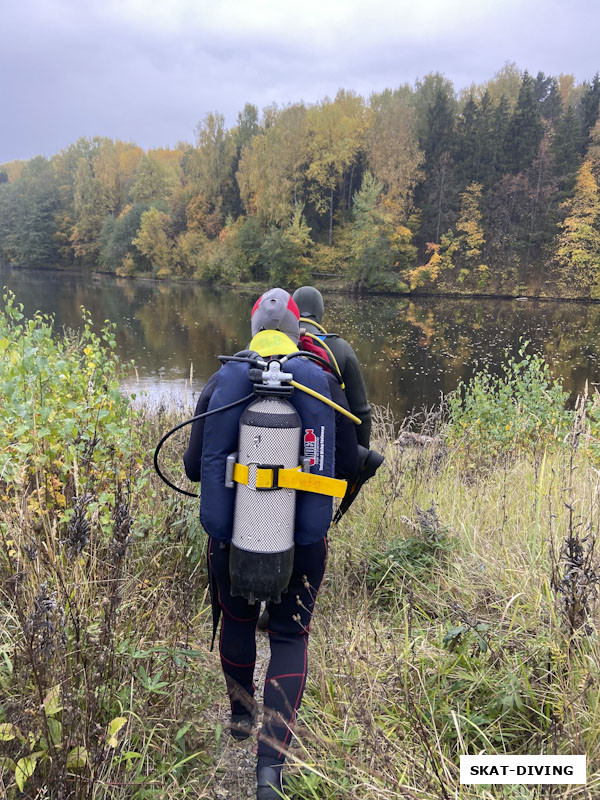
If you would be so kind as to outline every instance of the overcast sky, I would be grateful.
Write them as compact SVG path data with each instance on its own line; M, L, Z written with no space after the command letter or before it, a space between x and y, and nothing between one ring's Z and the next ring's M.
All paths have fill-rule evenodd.
M344 87L364 95L415 80L434 70L444 73L459 89L489 79L507 61L514 61L522 69L550 74L572 73L580 83L600 69L600 2L589 0L0 0L0 162L56 153L81 136L101 135L135 142L146 149L194 140L194 126L210 111L221 111L231 126L247 101L261 108L271 103L316 102Z

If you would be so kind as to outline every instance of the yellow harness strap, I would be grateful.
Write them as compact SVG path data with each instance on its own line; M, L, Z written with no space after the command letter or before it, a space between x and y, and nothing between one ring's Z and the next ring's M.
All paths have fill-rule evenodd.
M340 498L344 497L347 486L346 481L324 476L302 472L300 467L292 468L281 468L276 471L277 479L274 486L274 468L261 467L236 463L233 469L233 480L238 483L249 486L255 490L278 488L286 488L310 492Z

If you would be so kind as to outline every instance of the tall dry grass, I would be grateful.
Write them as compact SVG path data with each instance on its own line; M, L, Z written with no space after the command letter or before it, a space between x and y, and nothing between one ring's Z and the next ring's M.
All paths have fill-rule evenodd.
M547 383L542 367L522 359L499 390L482 379L462 401L402 423L413 448L397 444L398 424L381 413L376 436L387 462L330 536L331 554L312 629L309 680L289 762L290 799L383 800L390 798L594 798L600 788L600 735L597 544L599 519L598 405L588 398L566 413L561 392ZM0 345L9 354L0 375L0 797L62 800L211 798L223 751L224 688L216 655L209 653L210 613L207 601L204 534L198 522L196 501L174 495L152 474L151 456L161 434L187 414L180 410L134 408L118 398L118 365L111 358L110 336L67 337L62 350L45 321L26 324L13 309L11 320L2 322ZM460 787L459 754L478 753L585 753L588 758L588 787ZM179 481L184 434L165 451L164 468ZM250 770L245 794L252 796L254 778Z

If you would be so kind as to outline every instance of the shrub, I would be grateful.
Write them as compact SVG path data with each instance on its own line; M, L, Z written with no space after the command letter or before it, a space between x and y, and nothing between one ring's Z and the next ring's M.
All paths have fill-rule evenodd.
M121 371L114 351L115 345L114 326L107 324L99 334L95 333L89 316L84 311L84 326L79 334L67 333L61 338L55 337L51 318L38 314L31 320L24 319L22 306L16 305L11 293L4 296L5 306L0 316L0 351L3 361L0 377L0 490L5 501L15 492L25 491L31 506L36 505L33 490L43 488L45 505L55 509L64 509L67 502L65 494L77 494L77 472L88 466L88 491L103 491L106 487L107 464L119 463L123 480L127 477L122 468L127 463L133 446L128 400L120 392Z
M516 358L508 358L500 376L492 375L487 368L477 373L468 384L461 382L457 390L448 397L449 420L446 435L450 444L473 449L493 455L518 451L530 447L558 445L565 440L572 424L573 414L564 407L568 396L559 381L551 377L549 367L540 355L526 353L526 341L520 349Z

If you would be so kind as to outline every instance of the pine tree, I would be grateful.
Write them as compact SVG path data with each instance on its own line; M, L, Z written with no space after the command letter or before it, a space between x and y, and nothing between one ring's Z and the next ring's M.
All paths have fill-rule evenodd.
M553 122L557 120L561 113L562 109L562 101L557 80L552 76L545 76L543 72L538 72L534 85L534 96L539 108L540 114L543 119Z
M438 74L426 76L423 82L417 84L415 100L419 116L419 131L420 145L425 155L424 170L424 179L418 188L415 196L417 203L422 209L422 220L421 241L422 247L428 242L439 242L440 233L449 226L453 213L456 194L456 183L453 156L456 142L454 113L456 104L452 84Z
M600 115L600 74L596 73L591 83L584 83L585 88L580 103L580 108L582 139L582 147L584 150L587 145L589 135Z
M457 119L455 157L458 181L462 186L480 178L481 158L481 150L484 145L479 129L479 108L473 96L469 96L462 109Z
M352 263L352 274L358 285L374 287L381 284L384 278L384 272L394 267L402 269L414 258L415 249L411 244L411 231L401 223L388 205L388 199L382 196L383 187L371 173L367 172L363 177L360 190L355 193L353 201L353 220L350 232L350 252Z
M526 71L523 78L516 107L511 119L507 135L505 150L507 157L509 169L515 174L528 168L536 157L543 132L543 127L534 91L535 85L533 80Z
M511 120L509 106L509 102L506 97L502 96L494 110L491 141L493 142L493 148L490 161L493 165L492 176L492 182L495 183L502 179L508 170L508 155L507 150L508 132Z
M578 169L581 163L581 130L579 120L572 105L569 105L559 119L553 136L551 149L554 165L554 173L559 180L560 189L564 192L570 192L573 187Z

